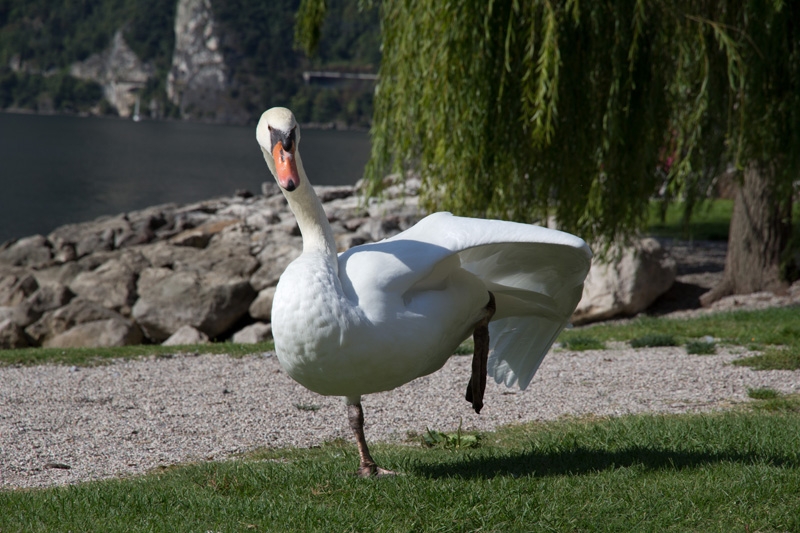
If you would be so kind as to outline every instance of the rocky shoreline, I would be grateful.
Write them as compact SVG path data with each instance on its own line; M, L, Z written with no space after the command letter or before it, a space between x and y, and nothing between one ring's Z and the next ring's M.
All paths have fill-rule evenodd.
M225 340L252 344L269 338L272 300L280 274L303 248L297 224L276 184L264 183L260 196L241 190L236 195L184 205L167 204L87 222L62 226L47 235L36 235L0 244L0 349L30 347L89 347L157 343L176 345ZM653 304L656 315L697 306L686 301L687 291L695 298L711 286L703 287L709 270L721 271L724 264L724 246L712 245L704 262L686 260L693 253L683 244L644 239L610 265L595 262L573 322L582 323L638 314ZM388 183L381 199L363 199L357 186L316 187L334 232L339 252L362 243L377 241L409 228L422 217L418 204L419 180L409 178L404 185ZM781 306L800 301L800 283L784 295L755 295L755 302ZM715 308L737 307L745 297L721 302ZM667 251L675 251L679 263Z
M167 204L89 222L59 227L47 235L36 235L0 244L0 348L102 346L154 343L182 344L231 339L236 342L256 342L268 338L272 296L280 274L303 248L297 224L277 186L265 183L261 196L242 191L232 197L218 198L186 205ZM364 202L353 187L320 187L316 189L324 204L340 249L381 239L410 227L419 219L415 185L388 188L382 201Z

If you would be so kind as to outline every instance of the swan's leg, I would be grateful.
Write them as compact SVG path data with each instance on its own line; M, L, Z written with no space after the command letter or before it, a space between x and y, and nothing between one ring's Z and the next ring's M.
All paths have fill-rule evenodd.
M472 373L468 385L465 397L467 401L471 403L476 413L479 413L483 406L483 400L486 383L489 345L489 332L488 325L496 310L495 296L489 290L489 301L486 306L484 316L475 326L473 333L474 347L474 351L472 363Z
M350 427L354 434L358 448L360 459L360 465L357 474L362 477L394 475L395 472L378 467L369 452L363 429L364 421L363 410L360 401L352 403L348 403L348 418Z

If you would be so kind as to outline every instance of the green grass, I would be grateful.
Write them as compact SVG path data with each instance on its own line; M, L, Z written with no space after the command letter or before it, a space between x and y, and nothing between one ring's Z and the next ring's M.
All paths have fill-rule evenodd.
M748 396L753 399L762 400L770 400L778 398L781 395L773 389L769 388L758 388L756 389L748 389Z
M654 333L649 333L642 336L629 340L630 345L634 348L676 346L677 342L672 334Z
M664 220L661 220L661 206L659 201L651 201L650 206L648 229L649 233L655 236L687 240L727 240L733 207L733 200L716 199L702 202L696 207L691 221L687 226L683 224L683 216L684 204L679 201L668 206Z
M241 459L176 467L138 478L104 481L51 489L0 492L0 531L155 531L379 531L679 531L800 531L800 452L795 442L800 431L800 415L796 410L748 410L701 416L631 416L605 420L574 420L512 427L485 435L479 448L453 448L393 445L373 445L375 457L386 467L402 472L398 477L362 480L353 475L358 456L352 443L333 442L315 449L268 450Z
M562 343L565 348L574 351L597 350L601 350L605 349L605 344L592 336L583 334L575 334L563 339Z
M101 348L31 348L4 350L0 350L0 365L23 365L28 366L44 364L55 364L85 366L106 364L115 359L128 359L148 356L167 357L180 353L197 353L226 354L236 357L257 353L274 350L274 343L271 341L255 344L214 343L182 346L142 345Z
M660 201L651 201L649 206L648 225L648 232L653 236L686 240L728 240L730 222L733 210L733 200L721 199L701 201L694 210L691 222L686 226L683 222L683 216L684 206L683 202L675 202L668 206L663 221L661 215L662 206ZM800 204L796 203L793 208L794 229L800 231Z
M710 336L719 342L747 346L777 345L800 349L800 308L796 306L761 310L718 313L686 319L668 319L653 317L639 317L622 324L600 324L585 326L564 331L558 339L562 342L567 342L573 336L589 335L602 342L613 341L629 342L634 339L655 335L672 336L680 344Z
M733 364L741 366L748 366L756 370L800 370L800 348L796 347L784 348L769 347L763 354L740 359L733 362Z
M688 341L686 344L686 349L688 354L693 355L712 355L716 353L716 345L714 342L710 342L703 340L699 340L695 341Z

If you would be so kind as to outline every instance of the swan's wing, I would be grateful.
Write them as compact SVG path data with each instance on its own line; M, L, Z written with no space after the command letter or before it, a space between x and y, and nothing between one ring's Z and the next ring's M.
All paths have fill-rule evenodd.
M462 218L443 213L438 213L428 217L405 233L410 237L425 238L430 243L449 249L458 254L462 267L482 279L487 288L495 294L498 311L490 324L490 346L492 350L487 371L498 382L511 386L517 382L522 390L528 386L541 362L562 329L568 325L570 318L582 296L583 284L590 268L592 254L585 242L574 235L537 226L499 221Z
M590 267L591 251L583 240L570 234L537 226L501 221L456 217L448 213L437 213L427 217L408 230L381 242L354 248L340 256L340 272L346 292L365 294L379 286L381 291L402 293L432 287L459 266L477 276L496 296L497 312L490 325L491 353L488 374L509 386L518 383L523 390L530 382L541 361L560 332L567 324L582 295L583 283Z

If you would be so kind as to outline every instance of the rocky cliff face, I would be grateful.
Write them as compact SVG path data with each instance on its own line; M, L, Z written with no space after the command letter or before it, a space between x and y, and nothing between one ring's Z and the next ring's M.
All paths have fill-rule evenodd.
M245 111L236 107L229 98L228 68L220 48L219 30L214 20L210 0L178 0L175 24L175 43L171 68L168 74L166 90L168 99L178 107L182 118L224 122L245 122L247 118ZM107 49L71 66L70 75L82 79L95 81L102 85L105 99L113 106L122 117L131 117L138 94L157 73L151 63L142 61L126 43L120 29Z
M70 68L70 74L76 78L95 81L102 85L105 99L113 106L122 117L128 117L132 114L137 94L155 74L155 70L152 64L141 61L126 43L120 29L115 35L109 47L101 53L92 55L82 62L74 63Z
M175 47L172 60L172 66L167 79L167 96L180 110L183 118L211 120L221 122L242 121L241 113L228 103L227 94L228 88L228 69L221 51L217 25L214 20L210 0L179 0L175 24Z

